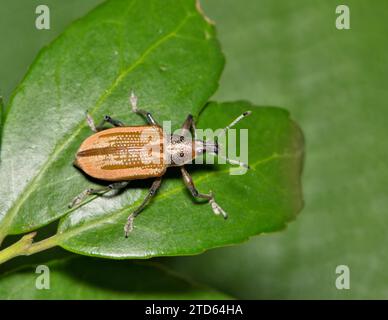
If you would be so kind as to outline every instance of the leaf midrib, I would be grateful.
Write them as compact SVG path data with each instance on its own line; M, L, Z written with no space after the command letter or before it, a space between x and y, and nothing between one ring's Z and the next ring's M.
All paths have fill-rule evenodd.
M33 179L27 184L14 203L5 215L3 220L0 223L0 242L7 233L13 219L23 204L38 187L38 183L48 169L58 158L61 153L77 136L86 125L85 121L81 121L71 135L58 144L60 147L55 148L53 153L49 156L47 160L39 170ZM139 57L139 58L126 69L121 72L111 84L108 90L104 90L104 92L98 99L94 106L89 109L91 114L95 113L107 97L111 95L113 91L121 82L125 77L145 60L145 58L160 46L166 41L177 34L183 26L187 23L190 18L196 15L192 13L188 13L182 20L174 30L160 38L147 48Z

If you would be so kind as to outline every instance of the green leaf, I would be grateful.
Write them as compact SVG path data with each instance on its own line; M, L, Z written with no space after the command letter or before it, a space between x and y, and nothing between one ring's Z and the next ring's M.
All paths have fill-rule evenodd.
M85 299L213 299L230 299L231 297L201 285L190 282L171 272L160 264L147 262L117 262L79 257L78 258L64 259L45 264L49 269L50 289L36 289L36 283L42 284L43 273L36 273L37 265L24 267L4 275L0 277L0 299L74 299L78 300Z
M1 160L1 150L2 134L4 118L4 113L5 113L3 97L1 95L0 97L0 162Z
M75 152L83 140L91 134L85 120L85 112L87 109L98 122L106 114L133 125L145 123L142 119L130 112L128 100L129 90L133 89L139 97L139 104L154 114L159 121L170 120L176 128L189 113L197 113L215 90L224 62L213 26L207 22L197 9L195 1L154 1L150 0L140 1L113 0L105 3L72 25L55 41L41 51L23 81L15 91L10 102L3 133L2 162L0 168L0 243L6 234L16 234L35 229L52 221L67 213L67 204L77 193L96 184L72 166ZM145 190L135 188L124 197L111 202L99 210L107 211L128 205L143 195Z
M233 244L243 241L256 234L278 230L284 227L287 222L293 219L302 206L300 179L303 151L303 141L301 132L284 109L270 107L255 107L246 102L236 102L223 104L211 103L205 108L200 117L199 126L203 128L221 128L242 112L251 109L253 114L238 126L249 130L249 158L251 169L244 175L229 175L229 165L205 166L196 165L192 169L194 182L199 190L203 192L214 191L217 200L229 214L227 221L214 214L208 204L194 201L177 174L169 175L155 198L135 221L135 229L126 240L123 235L123 227L130 212L143 200L134 197L130 206L117 206L115 211L111 199L100 198L78 209L62 219L59 228L58 242L64 249L83 254L114 258L144 258L148 257L196 254L210 248ZM123 203L132 196L126 191L119 196L117 201Z

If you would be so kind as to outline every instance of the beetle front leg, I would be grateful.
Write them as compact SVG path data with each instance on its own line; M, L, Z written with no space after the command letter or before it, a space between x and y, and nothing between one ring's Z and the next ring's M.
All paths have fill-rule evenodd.
M74 208L73 207L78 205L79 204L90 195L101 195L111 190L117 190L121 189L125 187L130 183L128 182L118 182L109 185L106 187L96 189L90 188L85 190L73 199L71 203L67 206L70 208Z
M190 114L189 114L182 126L181 130L190 130L194 138L195 140L196 138L196 128L194 120L192 115Z
M211 206L214 213L214 214L219 215L221 214L226 220L228 216L226 212L222 209L222 207L215 202L214 196L212 192L208 194L199 193L195 186L192 178L184 167L182 165L181 170L182 176L185 184L191 193L195 198L200 198L208 200L208 201Z
M150 125L155 125L159 126L159 125L155 119L153 117L151 113L141 109L138 109L137 103L138 99L134 92L131 92L130 97L130 102L132 109L133 112L143 116L147 121Z
M161 184L162 180L161 178L157 178L153 183L147 195L144 199L142 203L140 205L133 213L128 216L127 221L127 222L124 227L125 237L127 238L129 233L133 230L133 224L134 218L140 214L140 213L149 202L154 195L155 195Z

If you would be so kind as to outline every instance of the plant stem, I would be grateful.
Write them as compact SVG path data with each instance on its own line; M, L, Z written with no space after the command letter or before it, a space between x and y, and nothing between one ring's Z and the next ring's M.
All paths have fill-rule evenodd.
M18 256L29 255L51 248L57 245L58 241L58 234L51 237L35 243L33 243L33 239L37 233L35 232L28 234L24 236L18 241L10 246L1 251L0 252L0 264L1 264L13 258Z

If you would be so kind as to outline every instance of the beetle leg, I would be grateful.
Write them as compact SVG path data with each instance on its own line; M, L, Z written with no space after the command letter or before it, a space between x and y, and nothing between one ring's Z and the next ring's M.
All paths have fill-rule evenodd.
M73 207L78 205L79 204L87 197L91 195L101 195L111 190L117 190L121 189L125 187L130 183L128 182L119 182L108 185L107 187L105 187L96 189L90 188L85 190L73 199L71 203L67 206L70 208L74 208Z
M190 130L193 135L194 139L196 139L196 128L194 120L192 115L190 114L189 114L182 126L182 130Z
M208 200L208 201L211 206L214 213L214 214L219 215L221 214L226 220L228 216L226 212L222 209L222 207L215 202L214 196L212 192L208 194L199 193L195 186L192 178L184 167L182 165L181 170L182 176L185 184L191 193L195 198L200 198Z
M86 120L88 125L93 132L97 132L98 131L96 127L93 119L89 113L88 112L87 110L86 115Z
M130 102L132 109L133 112L143 116L147 121L150 125L159 125L155 119L153 117L151 113L141 109L138 109L137 103L138 99L134 92L131 92L130 97Z
M105 123L109 123L116 127L121 127L125 126L124 123L118 120L114 119L107 115L106 115L98 126L96 127L97 131L101 131L105 129L103 127Z
M103 125L108 122L114 126L119 127L125 126L121 121L113 119L109 116L106 115L98 126L96 126L93 119L89 113L87 111L86 114L86 119L89 126L92 131L96 132L104 130Z
M149 202L154 195L155 195L161 184L162 179L161 178L157 178L153 183L149 190L148 194L140 205L135 211L128 216L127 221L124 227L125 237L127 238L129 233L133 230L133 222L134 218L140 214L140 213Z

